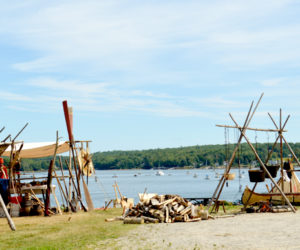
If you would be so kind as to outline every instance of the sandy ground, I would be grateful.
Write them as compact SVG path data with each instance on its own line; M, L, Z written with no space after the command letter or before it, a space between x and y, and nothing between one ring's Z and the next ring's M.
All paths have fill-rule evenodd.
M300 249L300 210L296 214L292 213L268 213L246 214L238 215L234 217L188 223L158 224L148 224L140 225L134 230L129 232L127 236L114 240L113 244L115 249Z

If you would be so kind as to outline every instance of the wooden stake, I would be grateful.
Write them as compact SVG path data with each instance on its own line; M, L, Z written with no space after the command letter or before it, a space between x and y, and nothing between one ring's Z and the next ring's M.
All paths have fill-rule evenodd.
M16 229L16 228L13 221L10 216L8 212L4 202L1 193L0 195L0 205L1 205L3 209L9 225L12 231L15 231Z

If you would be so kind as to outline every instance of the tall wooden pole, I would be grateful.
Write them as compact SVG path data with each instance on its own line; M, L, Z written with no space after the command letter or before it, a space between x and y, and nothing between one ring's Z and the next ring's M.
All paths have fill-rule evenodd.
M58 134L58 130L56 133L56 144L54 152L53 158L50 162L50 165L48 171L47 186L46 195L45 208L44 215L46 216L50 216L49 208L50 204L50 194L52 190L51 186L52 182L52 174L54 167L58 146L59 139Z
M282 137L282 111L280 107L280 112L279 125L280 129L279 133L280 137L280 161L281 177L282 177L281 182L282 190L284 193L284 188L283 171L283 145L282 140L283 142ZM284 205L284 198L282 202Z

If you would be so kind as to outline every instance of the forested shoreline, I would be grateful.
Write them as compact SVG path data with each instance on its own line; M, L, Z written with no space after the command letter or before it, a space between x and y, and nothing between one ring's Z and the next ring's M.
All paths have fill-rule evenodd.
M207 166L214 166L223 165L224 161L229 160L235 145L231 144L229 145L199 145L186 147L142 150L122 151L95 152L92 157L95 169L101 170L120 169L139 169L166 168L185 168L183 167L199 168ZM47 170L48 168L51 157L38 159L22 159L22 170L27 171L32 171ZM241 165L249 165L255 160L255 156L249 146L245 142L240 146L235 159L234 165L237 166L239 160ZM265 160L268 152L272 147L272 144L264 143L258 143L254 145L258 153L263 160ZM298 157L300 157L300 143L290 143L290 145ZM272 156L271 160L278 160L280 157L280 152L279 145L277 145ZM290 153L284 144L283 151L283 157L289 157ZM65 157L63 157L64 168L66 168ZM4 162L8 163L7 157Z
M223 165L224 161L229 159L233 151L235 144L231 144L229 145L210 145L183 147L177 148L155 149L135 151L118 151L100 152L94 153L93 158L94 164L96 169L129 169L138 168L142 169L161 168L177 168L190 167L199 168L207 166L214 166ZM235 165L237 165L239 160L241 165L249 165L256 159L250 147L244 142L239 148L235 160ZM258 143L254 145L260 157L264 160L266 159L268 152L272 147L272 145L267 143ZM272 155L272 160L278 160L280 157L280 148L277 144ZM291 143L290 145L293 149L296 155L300 156L300 143ZM283 151L283 157L289 157L290 153L284 144Z

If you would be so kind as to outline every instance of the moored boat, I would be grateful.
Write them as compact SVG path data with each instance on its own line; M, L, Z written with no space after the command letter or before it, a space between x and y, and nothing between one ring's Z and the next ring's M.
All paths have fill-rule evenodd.
M164 176L165 175L163 171L160 170L156 172L156 175L159 176Z

